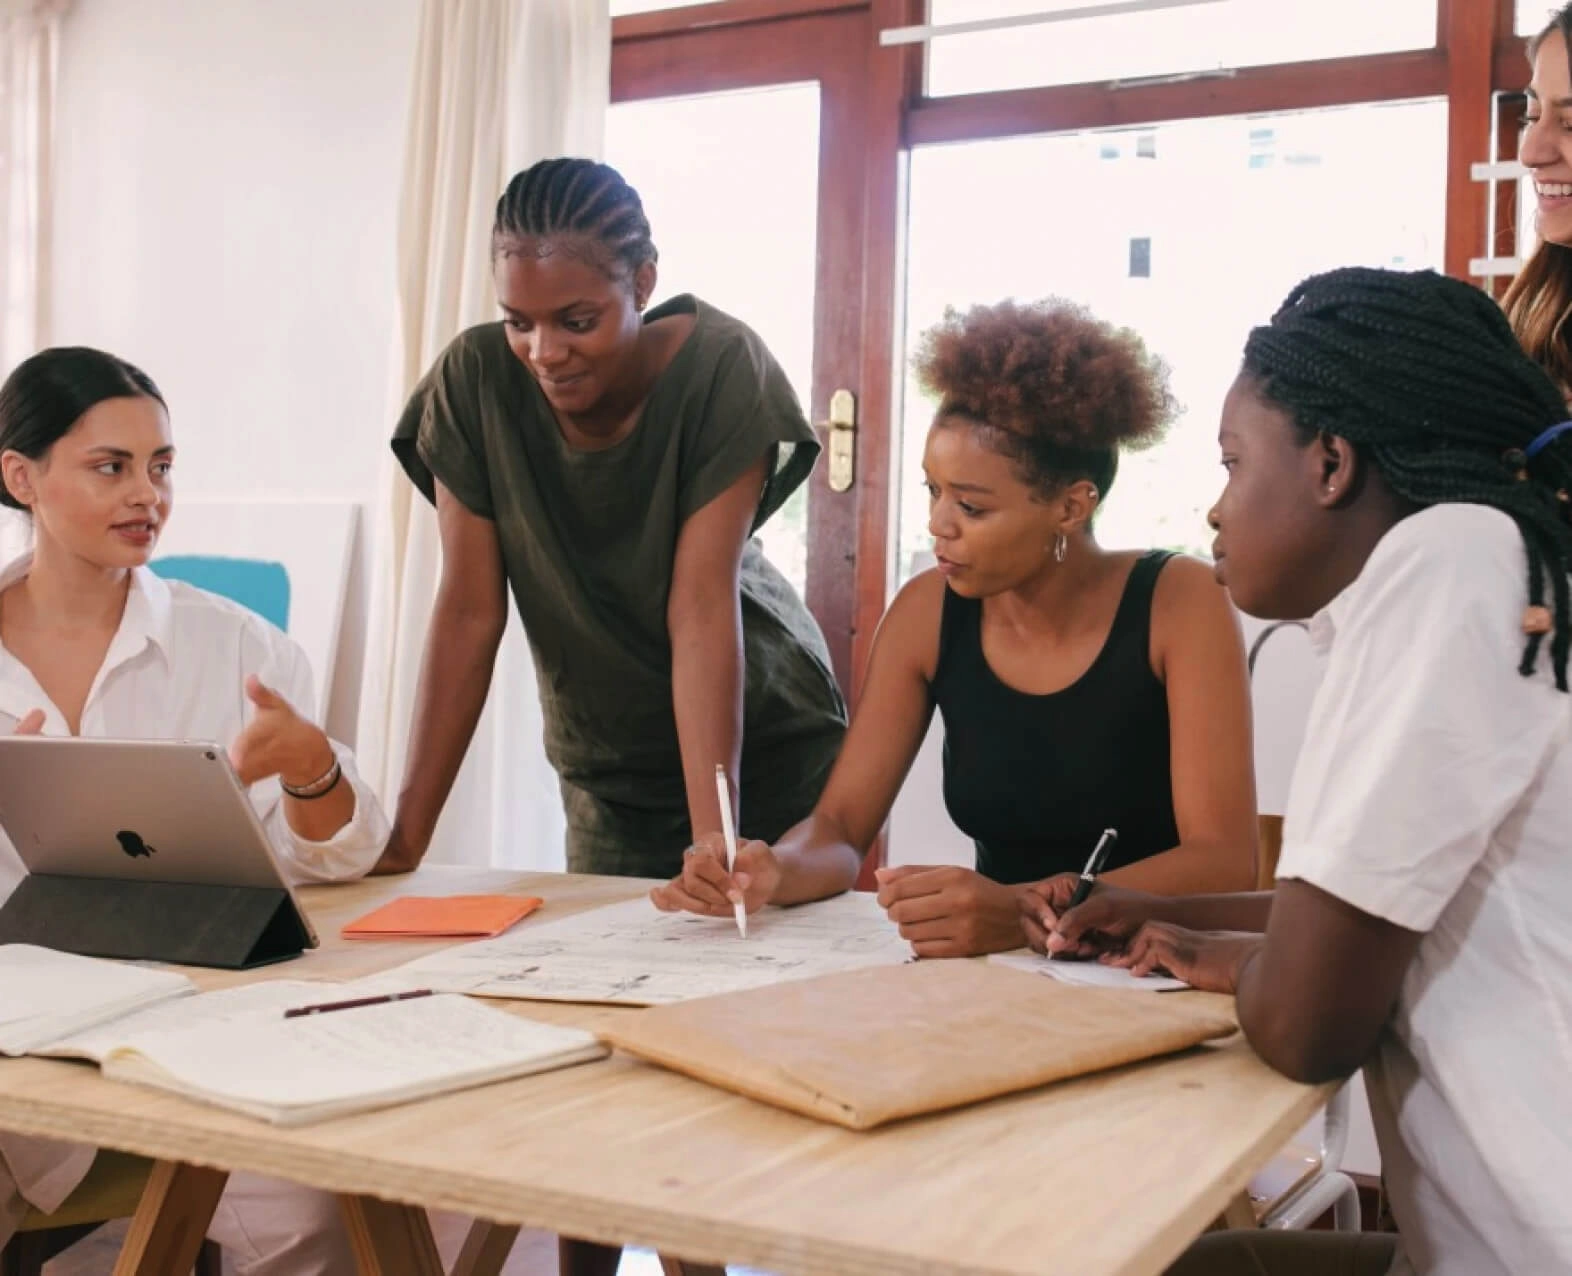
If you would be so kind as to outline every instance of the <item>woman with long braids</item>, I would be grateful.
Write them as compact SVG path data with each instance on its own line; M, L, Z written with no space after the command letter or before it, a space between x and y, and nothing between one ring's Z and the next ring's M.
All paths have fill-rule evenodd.
M1559 388L1522 352L1500 310L1479 289L1435 275L1349 268L1298 285L1271 323L1250 333L1242 371L1225 404L1219 437L1228 482L1211 516L1218 573L1240 607L1258 617L1308 617L1327 664L1292 785L1275 893L1169 899L1105 888L1059 919L1041 898L1027 902L1029 937L1047 951L1107 959L1140 972L1162 967L1201 988L1235 994L1240 1025L1262 1059L1294 1079L1323 1083L1364 1067L1388 1191L1402 1238L1311 1233L1234 1233L1205 1238L1173 1270L1180 1273L1419 1273L1431 1276L1503 1276L1572 1271L1572 1217L1563 1198L1572 1166L1572 698L1569 694L1572 425Z

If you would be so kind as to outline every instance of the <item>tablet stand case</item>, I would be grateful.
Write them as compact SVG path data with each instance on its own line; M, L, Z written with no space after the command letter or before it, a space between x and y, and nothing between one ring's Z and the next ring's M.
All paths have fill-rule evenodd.
M236 969L243 969L293 958L311 944L310 932L285 889L221 885L131 881L34 873L24 877L0 910L0 943L25 943L90 956Z

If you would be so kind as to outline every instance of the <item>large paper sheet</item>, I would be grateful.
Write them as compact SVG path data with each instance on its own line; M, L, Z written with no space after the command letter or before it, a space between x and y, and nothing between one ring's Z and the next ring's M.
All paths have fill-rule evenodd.
M748 938L740 938L734 919L660 912L643 899L584 912L555 922L529 922L498 938L447 948L398 968L397 975L409 985L489 997L646 1005L668 1003L872 965L897 964L913 959L911 950L870 894L853 893L790 909L766 908L750 918Z

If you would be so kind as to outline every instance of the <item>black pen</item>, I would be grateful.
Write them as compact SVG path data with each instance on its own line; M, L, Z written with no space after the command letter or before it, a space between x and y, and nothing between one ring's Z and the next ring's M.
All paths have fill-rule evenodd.
M1117 841L1119 835L1115 829L1107 828L1102 834L1080 875L1080 879L1064 912L1067 912L1083 903L1089 895L1108 855Z
M285 1010L283 1017L287 1019L303 1017L368 1006L392 1003L412 999L421 998L433 995L433 991L429 989L421 989L335 1002L322 1003Z
M1118 839L1117 830L1105 829L1082 870L1079 880L1066 907L1059 914L1060 918L1084 902L1092 891L1097 875L1101 870L1109 852ZM1058 960L1064 957L1062 953L1049 952L1045 954L1049 960Z

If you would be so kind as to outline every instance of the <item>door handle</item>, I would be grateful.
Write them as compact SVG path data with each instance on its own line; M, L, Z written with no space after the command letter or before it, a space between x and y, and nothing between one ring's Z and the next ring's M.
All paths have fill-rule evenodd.
M831 491L842 494L855 484L856 421L857 407L856 398L850 390L841 387L832 394L829 406L829 418L826 424L828 452L828 485Z

